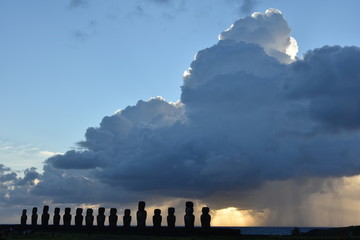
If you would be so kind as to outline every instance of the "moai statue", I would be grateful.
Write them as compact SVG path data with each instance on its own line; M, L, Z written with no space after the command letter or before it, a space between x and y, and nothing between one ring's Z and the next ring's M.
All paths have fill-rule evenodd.
M37 224L38 216L37 211L37 207L34 207L32 210L31 224L32 226L36 226Z
M41 225L44 226L48 226L50 215L48 212L49 212L49 206L45 205L43 208L43 212L41 218Z
M112 208L110 209L109 222L109 226L112 227L116 227L117 225L118 218L117 214L117 210L116 208Z
M167 221L168 227L173 228L175 227L176 217L174 214L175 212L175 208L171 207L168 208L168 212Z
M123 219L123 224L125 228L129 228L131 224L131 220L132 218L130 214L131 214L131 213L130 209L125 209Z
M89 208L90 209L87 209L86 213L85 222L87 227L93 227L94 218L93 213L93 209Z
M185 209L186 215L184 216L185 228L189 229L193 229L194 227L195 216L193 214L193 202L188 201L187 203L186 201L186 211Z
M83 210L82 208L78 208L76 209L75 222L75 226L77 227L81 227L83 223L83 219L84 217L82 216Z
M21 225L24 226L26 225L27 219L27 211L28 210L24 209L22 211L21 221Z
M211 217L209 214L209 208L207 207L203 207L202 210L202 214L200 219L201 221L201 227L207 229L211 228L210 227Z
M141 228L144 227L146 227L146 223L147 213L145 209L145 203L144 201L140 201L138 204L137 219L137 226Z
M105 210L105 208L104 207L100 207L98 210L97 222L97 226L100 227L104 227L105 219L105 214L104 216Z
M56 207L54 210L53 223L54 226L59 226L60 224L60 217L61 219L60 214L60 208Z
M161 210L159 209L155 209L154 212L153 220L153 224L154 228L160 228L161 226L162 218L161 214Z
M71 225L71 221L72 217L70 213L71 212L71 208L67 208L69 207L65 208L65 212L63 216L63 222L64 226L69 226Z

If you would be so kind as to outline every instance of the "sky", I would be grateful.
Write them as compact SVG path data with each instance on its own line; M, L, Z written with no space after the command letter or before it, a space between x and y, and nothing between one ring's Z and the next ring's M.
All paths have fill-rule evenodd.
M190 199L196 203L198 216L201 206L210 206L214 225L321 226L357 225L360 172L358 147L359 139L360 100L357 93L360 89L359 54L360 35L357 26L359 1L257 0L134 0L67 0L50 2L45 0L0 0L0 165L0 207L3 212L0 223L19 222L21 209L48 204L52 207L100 206L136 209L137 200L148 201L148 209L176 206L181 217L185 201Z

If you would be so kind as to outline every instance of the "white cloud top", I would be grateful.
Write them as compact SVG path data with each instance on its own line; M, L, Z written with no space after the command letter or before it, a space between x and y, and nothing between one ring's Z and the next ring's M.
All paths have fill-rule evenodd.
M258 44L262 47L268 55L274 57L283 63L290 63L294 61L298 50L297 43L295 39L290 36L291 31L281 12L276 9L268 9L264 14L257 12L248 17L243 18L237 21L226 30L219 35L219 40L223 40L230 39L238 42L243 41L247 43L253 43Z

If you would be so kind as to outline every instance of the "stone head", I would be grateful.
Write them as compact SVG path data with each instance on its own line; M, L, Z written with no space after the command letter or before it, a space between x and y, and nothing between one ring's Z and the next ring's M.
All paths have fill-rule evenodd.
M98 210L98 214L100 215L104 215L105 211L105 208L104 207L100 207Z
M127 217L128 216L131 214L131 210L129 209L125 209L124 213Z
M202 210L203 215L204 214L208 214L209 212L209 208L207 207L203 207Z
M49 206L45 205L43 208L43 213L48 213L49 209Z
M186 208L193 208L194 204L192 203L194 202L188 201L186 203Z
M110 211L111 216L112 215L116 215L117 213L117 209L115 208L111 208Z
M194 212L193 208L188 207L190 208L186 208L186 214L189 215L193 214L193 210Z
M71 208L67 208L69 207L65 208L65 214L70 214L71 210Z
M171 207L169 207L168 210L168 214L170 215L174 215L175 211L175 208Z
M138 205L138 209L142 211L145 209L145 202L143 201L139 201Z
M76 214L79 215L81 215L83 213L83 209L81 208L77 208L76 210Z
M54 212L57 216L60 212L60 208L57 207L54 209Z
M86 215L92 215L93 213L93 209L89 208L88 210L87 208Z

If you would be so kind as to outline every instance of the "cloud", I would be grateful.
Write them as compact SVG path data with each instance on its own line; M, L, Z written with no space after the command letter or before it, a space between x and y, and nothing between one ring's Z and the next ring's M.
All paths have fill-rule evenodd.
M39 169L41 169L43 165L44 159L49 157L61 153L56 153L48 151L41 146L38 146L30 144L26 144L22 145L16 144L8 140L0 140L0 156L1 154L0 162L7 162L7 166L15 171L22 171L30 166L33 166Z
M151 0L151 2L158 4L168 4L174 2L171 0Z
M69 4L69 7L70 9L79 8L87 7L89 5L89 1L87 0L71 0Z
M255 6L258 2L257 0L243 0L242 5L241 4L240 9L241 13L246 14L248 14L252 12Z
M72 31L72 34L75 39L79 41L86 41L97 34L97 26L96 28L97 22L94 20L90 20L85 27L81 29L79 29Z
M147 17L152 16L151 12L155 12L150 10L152 9L156 9L155 13L157 13L161 12L161 16L164 18L169 19L173 19L177 14L182 12L187 11L186 5L186 1L182 0L181 1L165 0L147 0L145 1L141 1L136 4L132 12L132 15L139 16L145 16Z
M268 9L264 14L257 12L253 13L250 17L243 18L237 21L226 30L219 35L219 40L224 40L228 39L240 42L254 43L260 45L268 55L277 58L280 62L289 63L295 59L298 49L296 40L290 36L291 29L290 29L281 12L276 9Z
M78 144L82 149L51 157L46 162L43 175L37 175L29 169L28 176L22 180L32 187L30 193L54 203L124 203L145 199L153 205L161 205L176 198L185 199L195 199L216 209L231 207L249 209L247 213L266 217L263 223L279 221L280 210L288 213L288 222L309 220L314 206L305 205L316 195L320 200L322 192L333 195L334 189L329 187L336 179L360 174L359 154L359 105L360 71L357 67L360 62L360 50L356 47L324 47L309 51L303 59L296 59L297 43L290 35L290 29L279 10L270 9L263 13L255 13L236 22L220 35L218 43L199 52L184 75L180 102L171 103L160 97L137 103L102 119L100 126L87 128L85 139ZM35 177L40 181L35 185L29 184Z
M24 177L20 177L13 171L9 168L0 163L0 205L3 206L5 205L6 207L24 205L30 204L39 203L39 199L37 197L32 195L31 191L37 183L38 177L40 177L40 174L36 172L35 168L26 169L23 173Z
M360 97L357 93L360 89L359 72L357 67L360 60L360 49L356 47L325 46L321 48L310 51L306 54L303 61L298 61L292 66L293 74L286 83L287 95L288 99L295 99L300 102L307 102L304 106L310 117L317 121L320 126L329 130L335 131L342 130L358 130L360 126L358 119L360 119Z

